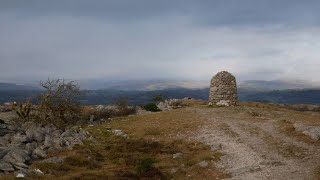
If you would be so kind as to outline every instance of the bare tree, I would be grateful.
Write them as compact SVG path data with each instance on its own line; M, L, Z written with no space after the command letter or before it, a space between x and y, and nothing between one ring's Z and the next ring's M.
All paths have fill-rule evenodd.
M58 79L52 80L48 79L47 81L39 83L45 90L45 92L39 96L38 119L41 123L52 124L58 127L62 128L75 123L80 120L81 114L81 109L80 104L77 100L77 97L80 96L80 88L78 84L74 81L67 81L63 79Z

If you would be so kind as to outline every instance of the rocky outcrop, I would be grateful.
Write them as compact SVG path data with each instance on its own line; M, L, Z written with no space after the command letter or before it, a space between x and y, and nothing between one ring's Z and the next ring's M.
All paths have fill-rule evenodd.
M302 132L304 135L308 136L312 139L316 140L320 140L320 127L316 126L310 126L302 124L295 123L293 126L294 126L295 130Z
M159 102L157 105L158 108L162 111L168 111L174 109L183 107L184 104L182 99L169 99L162 102Z
M224 106L236 106L238 102L237 89L236 79L233 75L226 71L222 71L217 74L212 78L210 86L209 99L209 105Z
M27 169L33 159L34 160L46 157L48 152L51 151L63 149L72 149L74 145L81 144L88 134L86 131L80 128L75 128L72 130L67 130L63 131L56 128L52 126L41 127L34 124L27 123L20 126L15 126L11 124L8 124L1 120L0 125L0 176L2 172L11 172L13 171Z

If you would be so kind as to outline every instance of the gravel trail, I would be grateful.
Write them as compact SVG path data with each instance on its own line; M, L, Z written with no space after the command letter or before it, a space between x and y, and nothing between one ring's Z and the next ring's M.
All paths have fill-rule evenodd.
M298 121L303 123L303 119L299 119L299 116L291 112L282 112L269 110L264 112L259 109L244 107L237 107L233 108L200 108L195 111L203 122L203 126L199 130L194 137L195 139L215 147L222 147L219 151L224 154L219 162L215 165L224 170L231 175L231 179L249 180L264 179L288 179L292 180L311 179L317 179L316 174L320 166L320 143L311 141L305 142L292 134L287 134L281 131L281 124L278 123L285 119L289 119L288 122L293 124ZM252 116L252 111L257 112ZM262 115L255 114L260 112Z

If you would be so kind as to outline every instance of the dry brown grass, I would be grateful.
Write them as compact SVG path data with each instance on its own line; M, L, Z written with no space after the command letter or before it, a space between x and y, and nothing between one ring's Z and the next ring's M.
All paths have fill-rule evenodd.
M271 119L275 121L282 133L295 138L304 142L315 143L309 138L293 129L293 123L298 122L302 122L312 124L319 124L320 113L304 112L300 112L261 103L241 103L241 106L228 108L220 108L208 107L206 101L190 100L183 100L185 107L168 111L114 118L112 121L95 126L86 128L96 140L87 142L71 151L54 152L51 156L67 156L66 161L62 164L57 165L53 164L36 162L32 166L40 169L47 174L41 178L46 179L134 179L215 179L229 177L215 167L214 163L219 160L222 154L217 152L212 152L209 147L199 142L195 142L190 137L207 123L210 123L210 117L214 117L222 121L226 118L232 119L236 117L247 122L254 123L266 122ZM271 149L285 157L294 158L303 158L305 150L291 144L287 144L271 135L256 128L250 126L244 127L252 135L262 137ZM239 135L230 128L227 123L222 122L216 127L225 131L231 137L239 138ZM111 131L115 129L120 129L127 134L129 138L120 137L113 135ZM145 166L140 163L149 158L151 162L155 162L148 165L146 173L140 170ZM200 168L197 164L204 160L208 161L210 164L208 168ZM182 153L183 157L175 159L171 156L176 153ZM87 112L92 112L92 107L88 106L82 108ZM288 119L291 121L281 121L281 119ZM174 173L170 172L173 170L177 171Z
M185 108L164 112L114 118L111 122L107 122L93 127L87 127L87 129L94 138L94 141L88 141L72 150L61 151L50 154L50 156L63 156L67 157L63 164L58 164L35 162L31 167L40 169L46 174L41 179L140 179L206 179L214 179L223 178L228 176L214 167L214 162L219 160L222 154L211 151L209 146L185 138L197 130L201 124L197 115L193 113L194 109ZM122 129L130 138L115 136L111 131L114 129ZM200 168L197 164L204 160L208 161L211 165L207 168ZM190 106L196 106L204 102L192 102L188 100ZM172 155L176 153L184 154L179 158L174 159ZM91 107L83 107L87 111L92 111ZM148 162L152 164L142 164L141 162ZM40 178L33 175L31 178Z
M299 131L295 130L293 123L287 120L281 120L277 122L279 130L287 135L296 139L299 141L307 143L313 145L320 145L320 142L316 140L315 140Z

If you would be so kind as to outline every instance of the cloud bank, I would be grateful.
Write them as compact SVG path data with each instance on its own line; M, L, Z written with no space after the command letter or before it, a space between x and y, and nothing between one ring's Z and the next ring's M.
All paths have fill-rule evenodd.
M0 81L7 81L26 82L53 77L63 77L69 79L85 80L94 79L120 80L141 79L184 79L205 80L210 79L213 74L221 70L227 70L235 74L240 80L255 79L271 80L276 79L299 79L315 81L320 81L320 52L320 22L319 1L260 0L248 0L238 1L234 0L172 1L167 0L157 1L144 0L94 1L75 0L65 1L22 1L9 0L0 2Z

